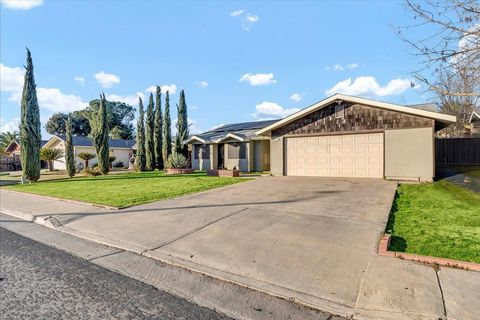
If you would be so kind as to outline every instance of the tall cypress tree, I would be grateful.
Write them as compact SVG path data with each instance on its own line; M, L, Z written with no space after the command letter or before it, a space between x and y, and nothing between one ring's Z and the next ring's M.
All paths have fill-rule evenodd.
M36 88L34 77L33 63L30 51L27 47L27 64L25 68L26 70L24 78L24 83L21 104L21 113L20 136L21 154L22 174L27 180L35 182L39 179L41 166L40 159L41 132L40 123L40 116L38 103L37 99Z
M179 103L177 106L177 122L176 126L177 130L177 134L175 142L175 153L181 153L187 157L187 147L184 143L188 138L189 134L188 121L187 106L186 104L184 90L181 90L180 94Z
M154 110L153 95L154 94L150 93L149 102L147 107L145 123L145 138L146 160L146 170L150 171L155 170L155 155L154 132L155 121L154 116Z
M107 113L107 102L103 93L100 96L100 106L98 112L93 116L93 120L90 124L92 128L91 133L93 139L93 143L95 147L97 156L98 167L102 174L108 174L110 169L109 154L109 146L108 141L109 133Z
M146 167L145 148L145 135L144 120L144 116L143 103L141 98L139 96L139 117L137 121L137 128L136 141L137 149L135 161L135 166L136 170L141 171L145 171Z
M169 91L166 92L165 105L164 119L163 128L163 141L162 152L163 156L164 164L166 163L169 155L171 154L172 150L171 126L170 110L169 99Z
M156 89L155 122L154 125L154 133L155 155L155 163L158 170L163 170L164 167L162 150L163 138L163 124L161 104L161 90L160 86L157 86Z
M66 167L68 175L71 179L75 174L75 170L74 149L72 135L72 121L71 114L69 114L66 123L66 136L65 151Z

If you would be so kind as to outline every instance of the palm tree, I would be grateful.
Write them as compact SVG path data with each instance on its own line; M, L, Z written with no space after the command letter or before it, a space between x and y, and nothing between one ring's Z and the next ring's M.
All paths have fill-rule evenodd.
M78 154L77 153L77 157L85 161L85 168L88 168L89 160L91 160L95 158L97 156L93 153L87 152L82 152Z
M53 171L53 161L57 160L63 157L64 156L64 152L60 149L46 148L42 148L40 152L40 156L41 160L47 161L49 169L49 171Z

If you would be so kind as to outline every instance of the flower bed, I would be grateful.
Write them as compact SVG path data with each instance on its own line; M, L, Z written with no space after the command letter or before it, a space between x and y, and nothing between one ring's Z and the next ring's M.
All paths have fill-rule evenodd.
M239 177L240 171L238 170L207 170L207 176L229 177Z
M184 169L172 168L168 168L170 169L166 169L166 174L190 174L194 173L194 169Z

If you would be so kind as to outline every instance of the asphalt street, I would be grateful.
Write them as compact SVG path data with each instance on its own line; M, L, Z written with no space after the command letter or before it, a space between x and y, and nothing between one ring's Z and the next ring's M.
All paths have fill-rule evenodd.
M204 308L140 282L101 267L57 249L45 245L0 228L0 319L196 319L231 319L212 310Z

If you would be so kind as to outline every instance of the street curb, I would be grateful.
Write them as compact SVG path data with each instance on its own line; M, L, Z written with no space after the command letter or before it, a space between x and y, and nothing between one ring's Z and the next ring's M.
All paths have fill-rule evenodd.
M380 240L378 254L382 256L392 257L426 264L430 264L470 271L475 271L480 272L480 264L476 263L437 257L427 256L420 255L408 253L391 251L388 250L390 244L391 238L391 234L384 234Z
M337 319L342 320L343 318L300 303L294 299L275 296L253 288L230 281L224 281L208 274L196 271L186 267L177 265L130 251L121 250L116 252L101 255L87 259L73 250L69 243L78 241L79 234L71 234L69 228L58 227L42 222L40 218L37 223L31 225L31 228L41 228L38 223L42 224L51 233L60 231L57 235L56 243L50 243L48 235L42 237L45 231L34 232L36 240L50 245L105 268L137 280L201 306L215 310L235 319L267 320L284 319L329 320ZM18 230L19 224L14 222L8 227L8 221L3 221L2 227L26 237L30 237L23 227ZM104 247L105 244L80 237L83 244L83 252L88 251L88 245L93 253L98 246ZM62 238L58 239L59 234Z

